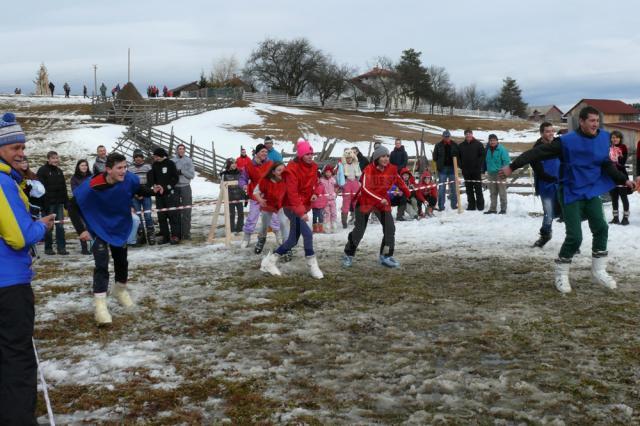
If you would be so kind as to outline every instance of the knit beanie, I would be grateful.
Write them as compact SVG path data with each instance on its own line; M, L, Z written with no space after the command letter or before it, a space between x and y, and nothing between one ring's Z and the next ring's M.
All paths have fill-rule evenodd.
M313 149L309 142L303 138L299 138L297 142L297 146L296 150L298 158L302 158L304 155L313 153Z
M11 145L17 143L25 143L26 141L25 135L20 125L16 122L16 118L13 113L7 112L2 117L0 120L0 146Z
M164 158L168 157L168 155L165 149L160 147L158 148L157 148L153 151L153 155L156 156Z
M372 159L374 162L379 158L383 156L389 156L389 150L385 147L381 145L375 149L372 156Z
M266 147L263 143L258 143L260 144L257 144L254 151L256 155L262 150L267 148Z
M142 150L138 149L135 149L133 153L133 157L134 159L138 157L143 158L144 158L144 154Z

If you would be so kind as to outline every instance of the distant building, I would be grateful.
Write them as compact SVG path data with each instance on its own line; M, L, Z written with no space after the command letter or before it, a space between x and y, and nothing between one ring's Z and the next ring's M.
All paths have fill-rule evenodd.
M546 121L557 124L562 122L564 113L555 105L547 105L545 106L532 106L527 108L527 116L529 120L534 121L540 121L538 122Z
M198 91L200 88L197 81L192 81L194 82L187 83L170 90L173 94L174 97L180 97L181 93L184 92Z

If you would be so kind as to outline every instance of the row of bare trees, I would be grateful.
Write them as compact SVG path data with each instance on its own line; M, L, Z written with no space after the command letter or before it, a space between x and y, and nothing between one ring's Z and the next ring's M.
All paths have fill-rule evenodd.
M406 49L397 61L384 57L376 58L366 78L358 78L355 67L337 62L328 54L315 47L305 38L286 40L268 38L258 44L242 68L234 56L216 59L208 76L203 72L200 79L201 87L223 87L235 77L241 75L244 82L254 88L281 92L292 96L309 95L318 97L323 106L328 99L349 96L358 102L358 97L367 96L387 112L399 105L414 110L425 103L429 105L432 112L436 108L459 108L507 111L515 115L523 115L526 105L522 100L521 93L514 79L507 77L500 93L490 97L474 84L457 89L452 82L449 74L445 67L434 65L424 66L420 52L413 49ZM506 85L509 93L504 94Z

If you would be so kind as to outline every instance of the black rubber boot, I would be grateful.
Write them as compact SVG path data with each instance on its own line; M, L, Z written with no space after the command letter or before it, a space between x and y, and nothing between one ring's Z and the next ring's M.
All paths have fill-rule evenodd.
M255 246L254 251L255 254L260 254L263 250L266 241L266 237L258 237L258 239Z
M533 248L534 247L542 248L547 242L551 240L551 234L540 234L540 236L538 240L533 244Z

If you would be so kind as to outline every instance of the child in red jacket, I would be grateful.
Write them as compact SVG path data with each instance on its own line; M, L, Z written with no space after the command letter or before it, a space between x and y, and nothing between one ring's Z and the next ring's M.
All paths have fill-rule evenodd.
M261 216L261 227L259 231L258 238L254 251L256 254L260 254L263 250L266 239L267 230L272 221L273 214L277 214L279 219L281 235L279 239L279 243L287 238L288 234L288 221L282 209L286 186L282 178L282 174L285 168L284 164L280 162L274 162L269 168L267 172L254 189L253 196L260 206Z
M384 266L392 268L400 267L400 263L393 258L395 239L395 228L388 191L393 185L397 186L407 198L411 197L411 192L397 173L397 168L389 163L389 150L383 146L379 146L374 152L372 158L372 163L365 167L362 177L361 189L356 196L355 215L355 227L349 235L344 251L343 262L344 267L351 267L358 246L365 232L369 217L372 212L378 218L383 227L383 238L380 249L379 261Z
M428 205L426 214L429 218L434 216L433 212L435 208L437 201L437 185L434 181L429 171L425 170L420 177L419 190L425 199ZM419 214L422 215L422 207L423 206L419 205Z
M419 219L419 206L421 207L426 201L422 193L417 188L418 186L413 175L408 168L404 167L399 173L405 183L411 192L411 196L405 200L407 201L398 207L397 216L397 220L404 220L404 213L406 212L411 219Z
M324 212L326 207L328 203L328 198L325 189L324 185L319 184L315 186L314 195L317 197L311 203L312 213L313 233L324 233L324 228L323 226L324 222Z

